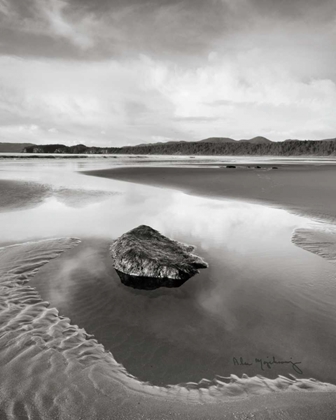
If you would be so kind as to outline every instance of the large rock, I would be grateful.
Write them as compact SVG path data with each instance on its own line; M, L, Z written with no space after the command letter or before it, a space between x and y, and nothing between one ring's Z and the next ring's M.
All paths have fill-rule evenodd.
M170 239L162 235L157 231L146 225L142 225L124 234L118 239L112 243L110 250L114 266L121 280L125 285L140 289L155 289L159 287L179 287L191 277L198 273L200 268L207 268L208 264L201 258L191 253L196 248Z

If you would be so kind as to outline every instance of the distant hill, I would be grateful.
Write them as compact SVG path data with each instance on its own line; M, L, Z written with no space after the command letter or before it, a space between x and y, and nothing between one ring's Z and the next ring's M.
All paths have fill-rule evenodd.
M225 137L212 137L202 140L200 140L199 143L210 143L215 144L230 143L234 143L235 141L234 139Z
M82 144L71 146L66 146L61 144L45 145L37 145L26 147L22 150L25 153L88 154L126 154L149 155L214 155L249 156L336 156L336 139L322 140L288 140L281 142L273 142L263 137L256 137L250 140L232 141L224 140L228 138L212 138L196 142L182 142L182 141L162 143L146 144L134 146L114 147L88 147Z
M201 143L207 143L218 144L229 143L242 142L246 142L254 144L261 144L272 143L272 141L264 137L260 136L251 139L233 140L235 139L224 137L212 137L202 140L198 141Z
M6 142L2 143L0 141L0 153L18 153L22 152L23 149L27 147L30 147L35 146L31 143L10 143Z
M144 143L136 145L137 146L152 146L157 145L168 144L187 143L187 141L181 140L178 140L174 141L161 142L149 143Z
M261 136L256 136L258 137L255 137L249 140L246 140L250 143L255 144L265 144L272 143L272 141L266 138Z

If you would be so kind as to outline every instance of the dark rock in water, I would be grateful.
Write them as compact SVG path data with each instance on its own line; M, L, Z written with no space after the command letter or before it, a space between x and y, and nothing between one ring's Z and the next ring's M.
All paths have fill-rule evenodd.
M207 268L208 264L201 258L191 253L195 248L191 246L172 240L162 235L157 231L148 226L142 225L126 233L111 244L110 251L114 266L123 284L135 288L148 290L163 287L179 287L191 277L198 273L200 268Z
M261 169L261 166L257 166L254 168Z
M278 167L274 166L273 165L272 169L278 169Z
M236 168L236 166L232 165L227 165L226 168L231 168L229 169Z

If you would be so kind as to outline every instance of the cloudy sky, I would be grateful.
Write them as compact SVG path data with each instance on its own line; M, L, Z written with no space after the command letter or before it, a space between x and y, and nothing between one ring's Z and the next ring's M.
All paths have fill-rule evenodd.
M171 140L197 140L212 136L232 137L238 139L262 135L276 141L291 138L308 139L331 138L336 136L336 0L0 0L0 141L102 145L122 145Z

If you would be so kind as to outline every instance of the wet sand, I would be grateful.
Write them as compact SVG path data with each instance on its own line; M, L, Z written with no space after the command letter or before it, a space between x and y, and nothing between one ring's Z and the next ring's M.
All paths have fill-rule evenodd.
M1 196L0 205L0 211L18 210L36 206L42 203L44 199L48 196L49 192L49 188L43 185L35 183L30 182L26 182L11 180L0 180L0 192Z
M272 165L263 164L261 169L256 169L255 165L249 169L247 165L239 165L234 169L223 167L197 167L184 168L172 167L144 167L118 168L90 171L85 174L119 180L177 189L192 194L210 197L242 199L288 209L297 213L321 219L336 220L336 165L277 164L278 169L272 169Z
M336 221L336 165L284 165L278 164L278 169L271 169L271 165L262 165L262 169L250 168L245 165L240 165L233 169L222 167L204 168L140 167L108 169L86 172L86 174L129 182L176 189L190 194L218 198L230 198L267 204L276 207L281 207L296 213L331 222ZM334 419L336 415L336 394L331 393L325 394L313 391L308 393L291 393L271 394L233 401L220 408L220 406L213 407L202 406L208 418L216 418L219 414L218 410L222 410L222 418L236 418L275 419L279 418L290 419ZM194 414L191 418L198 418Z
M0 418L28 418L45 420L50 419L121 419L134 420L144 418L149 420L164 419L260 419L333 419L336 409L335 386L307 379L294 380L282 377L273 380L262 377L234 376L181 386L157 387L142 383L131 377L95 339L88 336L84 330L72 324L68 318L60 315L56 309L49 306L27 282L35 276L37 271L51 261L79 246L79 240L62 238L0 249L2 322L0 340L0 361L2 376L0 388Z
M64 419L203 419L334 419L336 411L336 386L309 379L292 379L281 376L270 378L259 376L246 377L237 372L229 378L217 377L210 381L169 386L154 386L136 379L126 371L96 337L89 336L84 328L68 311L62 312L61 302L72 297L67 291L75 290L76 270L72 263L86 243L76 240L77 235L91 230L98 234L101 223L108 239L115 237L116 231L108 228L125 230L121 216L111 210L115 207L127 215L127 223L139 222L136 217L146 218L152 223L155 219L151 207L169 224L175 225L166 209L172 198L167 192L147 202L141 213L140 203L146 202L146 195L135 196L133 189L127 197L111 194L114 200L99 207L88 206L87 218L81 217L78 209L99 198L92 191L85 194L68 187L47 192L52 199L34 211L20 214L20 218L10 212L2 214L3 231L8 226L24 233L29 238L27 227L53 238L56 233L66 237L0 249L0 326L0 363L2 380L0 384L0 418ZM278 177L285 168L275 170L204 168L142 168L144 174L151 173L145 180L138 168L126 169L126 174L133 171L138 178L129 181L175 188L197 195L246 199L269 203L281 207L281 200L268 201L263 198L267 176ZM86 279L93 279L103 295L102 273L109 265L99 265L86 251L83 255L85 265L79 258L75 260L86 272ZM92 297L98 314L104 309L111 314L115 308L115 293L110 293L111 302L103 307L94 288L92 294L84 294L83 299L74 292L73 297L77 303L82 300L84 311ZM289 201L288 208L307 213L311 210L317 218L321 213L316 205L312 210L307 199L306 207L295 201L295 187L291 195L286 193L285 179L283 197ZM331 184L323 196L326 215L333 217L333 171L322 176ZM313 186L302 176L305 192L315 199L319 189L318 177L310 176ZM190 216L196 197L180 195L194 202L186 209L186 218L179 219L182 226L190 219L189 232L200 221ZM60 301L59 305L48 304L52 301L35 287L38 282L46 287L50 281L55 299ZM208 220L210 216L218 231L218 222L226 217L221 208L216 219L202 206L199 211ZM64 280L66 271L72 272L67 290L61 282L51 281L53 270ZM138 307L133 304L131 295L125 309L132 317L131 308L139 318ZM228 175L225 184L215 180L216 173ZM79 277L80 293L85 288L84 277ZM182 207L176 206L171 214L179 215ZM126 291L116 299L124 304ZM246 173L256 174L254 181L247 179ZM183 197L178 197L177 201L185 209ZM264 217L261 209L252 217ZM296 248L293 260L303 251ZM237 268L241 263L241 255L237 255ZM232 181L239 172L241 181ZM286 268L277 270L286 277ZM324 325L327 331L332 332L332 326ZM139 348L135 346L129 349L139 353ZM275 307L266 295L273 312ZM149 313L150 319L154 321L158 318ZM237 191L237 196L233 195L235 182ZM288 170L294 172L298 169L291 166ZM259 295L261 305L266 299ZM329 368L325 358L320 361ZM210 231L211 244L215 236ZM123 173L122 168L112 173ZM196 331L200 325L195 319ZM83 176L85 183L91 180ZM312 285L304 289L308 293ZM273 299L279 300L278 292ZM330 204L326 205L328 193ZM113 285L105 281L110 289ZM314 344L308 340L307 346ZM322 381L327 379L323 374Z

